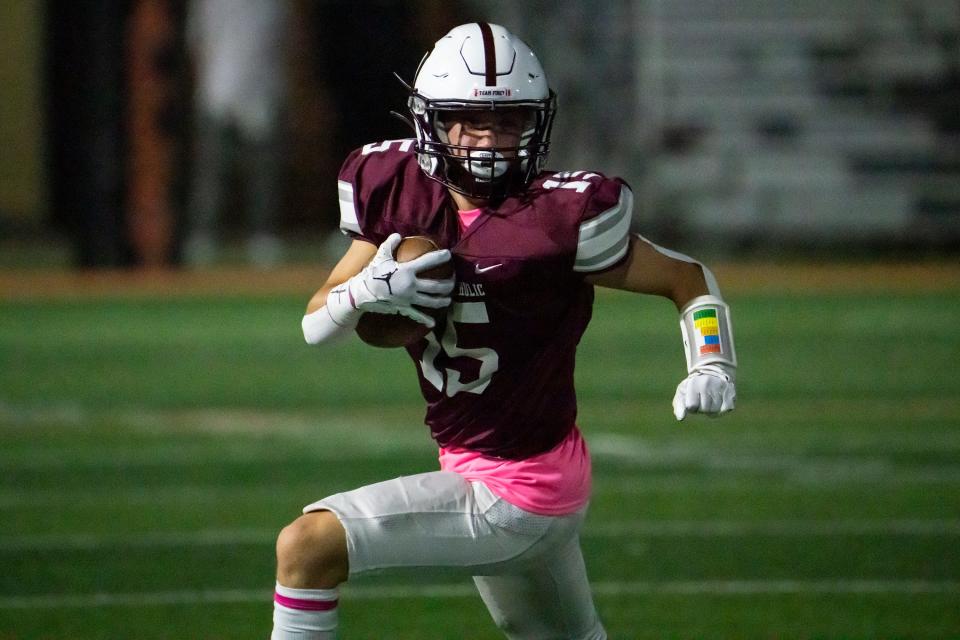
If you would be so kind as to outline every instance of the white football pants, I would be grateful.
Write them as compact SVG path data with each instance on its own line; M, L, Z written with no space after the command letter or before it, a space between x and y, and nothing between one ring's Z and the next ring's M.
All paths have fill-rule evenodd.
M587 509L564 516L546 516L529 513L494 495L482 482L469 482L456 473L440 471L389 480L325 498L304 508L305 513L327 509L337 516L346 532L351 577L382 569L430 569L472 576L479 592L498 627L512 640L602 640L607 637L595 609L579 544L579 530Z

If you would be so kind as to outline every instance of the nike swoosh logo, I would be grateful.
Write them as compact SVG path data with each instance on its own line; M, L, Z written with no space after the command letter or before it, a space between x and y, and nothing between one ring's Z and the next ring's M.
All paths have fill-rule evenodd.
M497 268L501 267L503 263L499 263L485 267L482 267L478 264L475 265L475 273L480 274L484 273Z

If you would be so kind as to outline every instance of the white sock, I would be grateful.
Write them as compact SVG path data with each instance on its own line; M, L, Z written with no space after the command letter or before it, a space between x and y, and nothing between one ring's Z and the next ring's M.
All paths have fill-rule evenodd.
M338 589L297 589L285 587L277 583L276 585L273 621L274 625L271 640L333 640L336 636L337 619Z

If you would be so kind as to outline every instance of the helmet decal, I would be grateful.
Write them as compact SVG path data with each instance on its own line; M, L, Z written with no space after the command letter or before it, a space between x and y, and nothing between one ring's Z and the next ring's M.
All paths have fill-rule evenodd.
M509 87L494 87L484 89L478 88L474 88L472 95L475 97L510 97L512 94L512 89Z
M477 24L480 29L484 48L485 68L485 80L487 86L496 86L497 70L496 53L493 34L490 25L484 21Z

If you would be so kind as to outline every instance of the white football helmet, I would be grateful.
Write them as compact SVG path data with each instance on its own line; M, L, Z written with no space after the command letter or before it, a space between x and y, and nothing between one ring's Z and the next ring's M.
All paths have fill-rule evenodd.
M556 108L556 96L549 87L542 67L536 56L524 42L499 25L484 23L471 23L456 27L438 41L421 62L407 103L417 138L415 148L420 166L427 176L465 195L485 199L497 199L516 193L526 187L542 168L549 150L550 135ZM477 148L450 144L443 116L446 112L520 110L525 122L519 143L516 147Z

